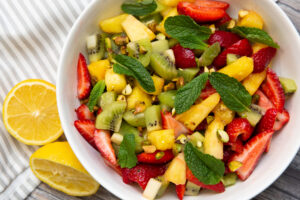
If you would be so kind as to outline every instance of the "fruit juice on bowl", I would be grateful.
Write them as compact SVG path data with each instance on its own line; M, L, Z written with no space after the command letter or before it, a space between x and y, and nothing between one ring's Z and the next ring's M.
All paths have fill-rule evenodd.
M121 8L123 13L100 20L99 25L101 33L94 31L86 38L86 56L79 54L77 65L77 94L80 104L76 109L76 119L74 125L78 132L97 152L92 150L93 155L101 155L108 168L101 166L101 170L111 173L115 171L114 178L124 184L136 184L141 188L144 198L151 199L162 197L169 185L175 185L175 193L180 200L185 196L206 195L200 188L213 191L217 197L225 194L252 179L251 174L256 167L260 168L260 159L272 154L271 144L274 133L282 129L290 120L289 110L285 108L286 96L291 96L297 89L296 82L289 78L279 76L271 66L271 62L282 53L280 49L281 44L272 37L273 33L268 31L269 18L264 19L260 12L250 3L197 0L193 2L162 1L122 3ZM94 167L87 167L90 172L100 178ZM111 190L112 181L101 183ZM75 145L75 140L66 134L71 144ZM136 190L128 190L133 196ZM113 192L122 198L118 191ZM236 185L238 179L243 182ZM74 149L76 154L80 154L78 150ZM123 185L127 189L131 187ZM92 162L91 158L86 159Z

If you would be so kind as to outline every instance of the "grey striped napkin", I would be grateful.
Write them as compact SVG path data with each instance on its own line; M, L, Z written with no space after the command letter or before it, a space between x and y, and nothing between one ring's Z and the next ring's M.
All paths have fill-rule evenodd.
M55 84L56 73L59 56L68 33L76 19L91 0L1 0L0 3L0 106L1 108L6 95L14 85L23 80L31 78L37 78L46 80ZM37 147L27 146L20 143L10 136L5 129L2 120L0 120L0 200L7 200L11 199L15 200L24 199L39 183L32 173L29 167L29 157ZM0 114L2 115L2 108Z

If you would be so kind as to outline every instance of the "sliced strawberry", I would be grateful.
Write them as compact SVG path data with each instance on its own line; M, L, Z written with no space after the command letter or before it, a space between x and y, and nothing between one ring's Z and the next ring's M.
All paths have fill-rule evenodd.
M80 53L79 55L77 67L77 82L78 80L77 89L77 94L79 99L84 99L88 97L92 88L90 75L87 66L86 61L83 55Z
M264 111L265 113L268 109L273 108L274 108L274 105L272 103L264 93L260 90L259 90L254 94L259 95L259 99L258 104Z
M187 180L203 188L215 191L216 192L221 193L225 191L225 188L222 182L217 183L219 184L213 185L206 185L201 182L193 175L191 170L187 167L186 174L186 176Z
M285 98L284 91L281 85L278 77L276 74L272 69L268 68L267 70L267 74L265 83L261 86L262 90L270 100L273 104L276 109L280 112L283 110L285 102Z
M265 150L267 145L273 134L272 130L269 131L261 132L248 141L246 145L245 145L242 153L238 153L233 156L231 160L232 161L238 161L242 163L242 165L236 172L239 178L244 181L245 180L250 176L254 169L261 156Z
M227 161L231 158L234 153L231 149L230 147L225 145L224 148L223 153L223 157L222 161L225 163L227 163Z
M95 123L93 121L89 120L77 120L73 122L75 127L78 131L86 140L89 143L93 146L96 147L94 139L95 125Z
M178 68L193 68L197 66L196 60L195 59L195 55L193 51L189 49L185 48L183 48L180 44L176 44L172 49L174 53L176 66Z
M275 123L273 129L274 127L274 131L277 131L281 129L285 124L289 122L290 117L289 112L284 109L283 111L278 113L276 119Z
M254 68L253 72L256 73L262 72L269 64L273 58L276 54L277 49L272 47L268 47L260 50L254 54L252 56L254 63Z
M163 129L173 129L175 133L175 138L182 134L187 134L191 132L180 122L175 119L170 112L161 112L162 123Z
M230 142L235 143L238 138L239 135L243 136L240 138L244 141L248 140L252 134L253 130L253 128L247 119L243 118L235 118L232 122L227 125L226 130L229 136L229 138Z
M82 104L82 105L78 107L75 111L77 115L77 118L80 120L95 120L95 118L94 113L89 110L88 106L87 106L84 104Z
M113 148L111 142L110 135L109 131L96 129L95 132L94 137L95 143L97 147L103 158L107 160L112 166L117 166L117 161L114 149Z
M134 182L138 183L140 187L144 190L146 188L148 181L152 178L163 175L164 174L166 170L166 166L164 165L155 165L143 164L139 164L134 167L130 169L128 168L122 168L122 172L123 182L127 184Z
M207 98L211 95L215 93L216 93L216 91L213 87L208 81L204 89L201 91L200 98L204 100L205 99Z
M195 131L204 131L207 129L208 123L207 125L207 120L204 120L196 127Z
M179 2L177 6L178 13L180 14L189 16L195 20L196 22L203 23L216 21L222 19L226 14L226 13L225 9L220 8L208 7L203 7L198 5L194 2L195 3L187 2Z
M142 163L155 164L163 164L168 162L172 160L174 157L172 150L167 150L165 151L157 151L153 153L141 153L137 155L138 162ZM160 152L162 152L165 154L159 159L156 158L156 154Z
M232 45L237 42L241 40L241 38L236 34L230 32L224 31L217 31L213 34L212 34L208 40L208 44L212 45L213 44L217 42L219 43L221 47L226 48L230 47Z
M183 185L176 185L176 193L179 200L183 200L184 195L186 186L184 185L186 184L181 184Z
M216 22L216 26L219 27L225 26L226 25L230 22L232 18L226 13L221 19Z
M222 1L206 0L196 0L195 3L198 6L204 7L217 8L223 9L225 10L229 8L230 4L227 3Z
M251 45L247 39L243 39L233 44L229 47L224 50L221 54L216 57L213 64L214 66L219 68L224 66L226 65L227 55L228 54L235 54L241 56L251 56L253 51Z
M259 133L266 131L270 131L269 130L273 131L273 129L277 115L277 109L273 108L271 108L267 110L265 114L262 118L258 125L257 130L258 134Z
M241 139L238 138L235 142L229 142L225 144L230 146L232 151L239 153L240 153L242 152L244 147L242 142Z
M97 116L98 115L103 111L102 108L99 108L97 112Z

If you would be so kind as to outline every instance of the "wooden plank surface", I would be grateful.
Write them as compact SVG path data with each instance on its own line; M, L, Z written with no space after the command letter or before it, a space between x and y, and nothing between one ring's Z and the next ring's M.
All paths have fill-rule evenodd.
M253 199L258 200L272 200L276 199L285 200L300 200L300 150L297 155L291 164L286 171L282 174L280 178L267 189L256 197ZM99 190L94 196L80 198L76 197L72 197L51 188L42 182L27 198L27 200L84 200L117 200L117 198L102 187L101 186ZM300 0L279 0L278 3L280 6L287 14L295 25L298 31L300 32Z

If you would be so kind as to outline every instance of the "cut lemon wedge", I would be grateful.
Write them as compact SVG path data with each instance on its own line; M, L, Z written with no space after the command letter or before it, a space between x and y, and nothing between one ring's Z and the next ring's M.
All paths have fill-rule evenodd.
M76 196L88 196L93 194L97 192L99 185L88 173L83 167L78 160L67 142L55 142L44 146L37 150L30 158L30 166L33 172L39 179L47 184L52 187L69 195Z
M43 80L32 79L21 82L15 86L13 88L7 95L3 105L3 121L8 132L18 140L29 145L43 145L52 142L62 135L63 132L58 114L56 98L56 90L54 85Z

